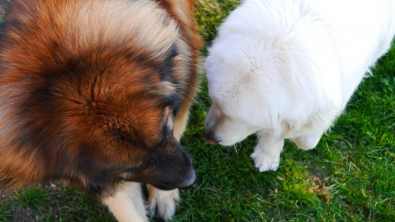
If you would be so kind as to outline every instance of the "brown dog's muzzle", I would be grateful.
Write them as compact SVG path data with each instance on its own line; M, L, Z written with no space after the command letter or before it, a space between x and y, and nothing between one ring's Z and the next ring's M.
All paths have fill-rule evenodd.
M146 161L146 167L134 175L135 175L134 181L149 183L159 189L165 190L169 190L177 188L186 188L190 186L195 182L197 177L195 169L193 168L190 156L186 149L183 147L172 137L166 143L165 147L156 148L148 154Z

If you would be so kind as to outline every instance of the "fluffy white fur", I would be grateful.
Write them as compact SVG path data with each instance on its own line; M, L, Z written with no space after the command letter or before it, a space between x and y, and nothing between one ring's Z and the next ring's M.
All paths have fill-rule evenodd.
M259 134L259 140L252 156L256 166L261 171L276 170L279 165L279 159L285 139L291 139L299 148L306 149L314 148L322 136L329 128L345 107L348 101L370 67L389 49L395 32L395 1L391 0L263 0L245 0L225 21L220 27L218 36L210 49L205 63L210 95L213 105L206 119L205 135L223 145L231 145L244 139L249 135L255 133Z
M127 222L131 221L138 222L148 222L148 217L147 219L145 205L143 199L141 185L140 183L130 182L126 182L118 187L118 192L116 192L114 196L110 196L103 199L103 203L107 205L110 211L112 212L119 222Z
M148 222L146 204L144 203L141 184L134 182L125 182L121 185L119 185L118 189L114 196L109 196L103 199L102 201L114 215L119 222ZM152 217L156 214L162 218L165 221L171 220L172 216L175 214L176 208L180 200L178 189L167 191L160 190L148 184L149 198L148 215Z

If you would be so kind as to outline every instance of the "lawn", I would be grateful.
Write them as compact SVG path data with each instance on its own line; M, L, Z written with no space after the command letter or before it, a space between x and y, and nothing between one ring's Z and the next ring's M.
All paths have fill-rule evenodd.
M293 143L287 141L281 157L281 163L278 171L261 173L254 167L250 156L256 139L253 135L243 142L231 147L224 147L217 145L208 145L201 136L205 118L210 105L206 82L203 77L202 90L197 99L197 103L193 107L189 124L181 143L189 150L199 177L195 185L191 188L181 191L182 201L175 216L174 221L330 221L395 221L395 44L391 51L379 61L377 66L372 70L373 76L366 78L355 93L346 109L334 126L321 140L316 149L308 151L298 150ZM55 184L46 184L0 195L0 221L115 221L106 208L91 198L72 188ZM224 18L239 2L235 0L197 0L196 4L197 8L196 17L199 24L199 30L208 46L216 34L216 28Z

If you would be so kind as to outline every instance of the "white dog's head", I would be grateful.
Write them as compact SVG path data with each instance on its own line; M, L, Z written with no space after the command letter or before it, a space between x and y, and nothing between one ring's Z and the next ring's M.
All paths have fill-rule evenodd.
M274 137L283 138L293 130L297 134L299 129L305 124L309 123L311 119L318 111L328 109L328 101L335 101L339 104L340 98L338 84L340 76L334 48L331 44L329 30L323 30L324 24L313 16L306 16L309 10L298 5L286 4L286 2L247 0L226 19L219 29L219 34L209 51L205 66L210 96L213 104L206 119L204 136L209 143L219 143L223 145L231 145L241 141L251 134L256 133L267 133Z

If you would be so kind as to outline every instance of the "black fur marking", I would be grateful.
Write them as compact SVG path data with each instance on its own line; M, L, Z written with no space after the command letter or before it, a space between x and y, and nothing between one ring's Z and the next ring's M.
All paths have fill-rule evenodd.
M178 82L175 78L173 74L174 63L173 59L180 54L177 47L174 43L169 50L169 51L164 61L163 60L163 64L160 65L160 77L161 81L168 81L172 83L177 84Z
M168 96L163 100L162 105L165 107L170 106L170 108L174 110L174 109L178 109L181 105L181 103L180 96L178 94L174 93L169 96Z

